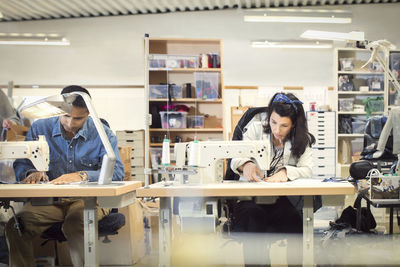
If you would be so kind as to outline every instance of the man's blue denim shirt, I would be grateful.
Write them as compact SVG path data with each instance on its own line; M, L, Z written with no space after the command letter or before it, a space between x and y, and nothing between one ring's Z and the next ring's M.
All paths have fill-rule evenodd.
M84 171L88 173L90 183L98 180L103 156L106 152L91 117L89 117L81 128L71 141L64 138L64 131L61 127L59 117L53 118L41 119L34 122L30 128L25 140L28 141L37 140L39 135L44 135L49 146L50 152L50 157L49 170L47 173L49 180L55 179L62 175L79 171ZM103 125L106 133L116 156L116 162L112 180L117 181L123 180L124 174L124 169L118 148L116 137L108 127ZM36 170L30 160L26 159L19 159L14 162L14 168L17 181L21 181L26 178L27 172Z

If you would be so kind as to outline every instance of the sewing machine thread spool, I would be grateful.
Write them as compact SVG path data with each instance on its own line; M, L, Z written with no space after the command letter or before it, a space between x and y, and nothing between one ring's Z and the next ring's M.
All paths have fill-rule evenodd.
M191 166L197 166L199 146L200 145L197 140L194 140L190 145L190 152L188 165Z
M165 165L170 165L170 143L169 139L165 138L163 142L162 149L162 162L161 160L162 165L167 166Z

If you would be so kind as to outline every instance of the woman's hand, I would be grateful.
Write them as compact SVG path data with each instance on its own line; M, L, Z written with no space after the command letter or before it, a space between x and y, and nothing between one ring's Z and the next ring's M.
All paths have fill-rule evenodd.
M243 176L250 182L256 182L260 181L261 173L256 164L252 162L248 162L243 165Z
M264 180L262 181L271 182L284 182L288 181L287 173L285 168L282 169L270 177L262 179Z

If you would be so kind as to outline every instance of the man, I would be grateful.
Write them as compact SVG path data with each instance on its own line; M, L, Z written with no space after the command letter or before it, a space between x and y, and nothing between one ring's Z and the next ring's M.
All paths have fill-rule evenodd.
M23 183L36 183L49 180L53 184L63 184L88 180L89 182L97 181L99 174L105 149L97 132L93 121L89 116L89 112L83 99L80 95L72 104L72 110L70 114L57 117L39 120L33 123L27 135L26 140L36 140L40 134L45 136L50 148L50 159L49 170L45 175L41 172L37 172L30 161L26 159L15 160L14 167L17 180ZM82 199L66 198L56 204L48 206L33 206L28 202L19 214L23 228L22 237L14 227L15 223L13 218L6 225L6 234L10 248L10 267L34 267L34 260L32 241L33 237L39 235L56 222L63 222L63 232L68 241L72 263L76 267L84 266L84 239L83 214L84 204ZM108 127L103 126L112 146L117 159L112 180L123 180L124 171L117 145L116 137ZM62 90L61 94L73 92L83 92L89 94L87 90L79 86L68 86ZM105 215L104 210L99 210L97 218L101 219Z
M6 94L1 90L0 91L0 133L2 133L4 127L5 128L9 129L13 126L11 125L17 124L20 122L19 118L16 114L15 110L10 103L10 102Z

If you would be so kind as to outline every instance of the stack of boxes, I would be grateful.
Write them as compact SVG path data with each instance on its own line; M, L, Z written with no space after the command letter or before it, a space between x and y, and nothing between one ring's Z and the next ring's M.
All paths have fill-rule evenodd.
M128 149L130 153L130 160L124 164L125 172L125 180L142 181L143 183L145 179L144 172L144 130L126 130L122 131L117 131L116 133L118 144L120 147L120 152L123 149ZM120 156L122 157L122 152ZM128 172L130 168L130 173Z

